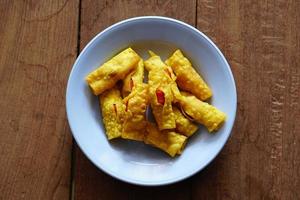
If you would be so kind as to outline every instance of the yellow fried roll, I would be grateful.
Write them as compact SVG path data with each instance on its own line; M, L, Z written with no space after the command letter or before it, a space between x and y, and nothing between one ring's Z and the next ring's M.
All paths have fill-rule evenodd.
M150 57L149 59L145 61L145 66L147 70L147 71L156 70L162 70L164 71L167 76L168 74L168 79L165 81L169 83L175 81L176 79L176 77L171 67L167 65L161 60L160 56L159 56L152 51L149 51Z
M143 83L144 77L144 63L142 59L140 59L140 60L137 64L136 69L134 71L127 75L123 81L122 94L123 97L125 97L130 94L130 93L135 85L139 83Z
M196 71L192 66L191 62L185 57L184 56L180 50L176 50L170 58L166 60L166 64L172 67L173 70L177 78L176 81L179 87L180 88L193 94L198 98L202 100L206 100L212 96L212 92L211 90L202 78Z
M173 95L172 86L174 83L171 72L169 70L167 65L161 60L159 56L156 55L152 52L150 52L151 57L145 61L145 67L149 72L148 76L149 92L152 111L155 119L157 123L160 130L167 129L172 129L176 127L174 114L172 108Z
M122 99L120 95L120 91L115 87L113 88L108 90L104 92L100 95L100 103L102 114L103 122L106 130L106 134L109 140L113 139L114 138L120 137L122 133L122 125L124 121L125 113L125 106L122 101Z
M170 131L168 131L160 132L156 125L152 123L148 123L147 126L147 133L144 142L160 149L164 151L173 157L177 154L181 154L187 140L187 137L178 133Z
M157 88L156 92L155 90L155 95L149 100L151 100L151 104L152 112L160 130L168 129L172 129L176 127L175 120L175 116L173 112L172 105L172 99L173 101L171 90L168 88Z
M157 69L161 69L163 70L167 68L167 65L163 62L162 61L160 57L161 56L159 56L152 51L149 51L150 58L145 61L145 66L147 70L148 71Z
M198 127L198 126L184 116L181 112L177 107L173 107L173 111L175 115L176 121L175 119L176 127L176 132L180 133L188 137L189 137L195 133L197 131Z
M125 78L125 76L129 74L136 66L136 65L140 59L139 55L133 50L130 48L128 48L117 55L108 61L92 72L86 76L86 80L95 95L99 95L100 94L106 90L111 88L115 85L117 81Z
M203 102L190 93L185 92L181 92L182 96L182 98L180 98L179 102L184 112L189 116L199 123L205 125L209 132L210 132L218 130L223 123L226 119L226 115L215 107L205 102Z
M147 121L146 120L146 116L145 114L149 100L148 93L148 85L143 83L137 83L134 88L133 90L123 101L126 107L125 110L125 118L123 126L122 137L122 138L127 139L135 140L139 141L143 141L146 130Z

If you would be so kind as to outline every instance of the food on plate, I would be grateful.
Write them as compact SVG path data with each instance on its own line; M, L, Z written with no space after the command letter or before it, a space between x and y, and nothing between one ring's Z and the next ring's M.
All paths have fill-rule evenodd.
M173 131L169 131L165 130L163 132L159 131L158 127L154 124L149 122L147 126L147 133L144 142L160 149L164 151L173 157L177 154L181 154L185 145L187 138L186 136L177 133Z
M130 94L130 93L135 85L139 83L143 83L144 77L144 62L141 58L140 60L137 64L136 69L126 76L123 81L122 94L123 98Z
M150 101L153 115L158 125L159 130L168 129L172 129L176 127L175 120L175 116L173 112L172 105L173 100L172 85L173 81L174 83L172 72L170 68L162 61L160 57L152 52L150 52L150 58L145 61L145 67L148 72L148 79L149 89Z
M112 88L119 80L124 79L126 75L130 73L136 66L140 59L139 55L132 49L128 48L118 54L108 61L92 72L86 76L86 80L95 95L99 95L100 94L106 90Z
M123 101L125 105L125 117L123 125L122 138L127 139L135 140L139 141L143 141L144 139L145 132L147 123L146 116L146 111L149 99L148 92L148 85L144 83L137 83L133 88L132 92L126 97L125 97Z
M177 132L184 135L188 137L192 136L197 130L198 129L198 125L197 125L185 117L177 107L173 106L173 111L175 115L176 131Z
M198 99L193 95L189 93L185 92L181 92L182 96L183 97L179 99L179 105L180 103L183 112L192 119L199 123L204 125L208 130L210 132L218 130L219 128L226 119L226 115L215 107L209 104Z
M207 128L209 132L217 131L226 120L226 114L204 101L212 96L212 91L192 66L189 60L182 54L180 50L176 50L170 58L163 62L160 56L149 50L150 57L144 61L133 49L127 48L89 74L86 78L86 80L95 95L99 95L102 117L108 140L119 138L140 141L158 148L164 151L172 157L181 154L187 141L187 138L192 136L198 129L198 123L203 125ZM147 109L150 104L151 109L156 123L150 122L147 118ZM144 83L144 68L146 68L148 75L148 83Z
M201 100L206 100L212 96L212 92L208 85L207 85L203 79L196 71L192 66L191 62L185 57L184 56L180 50L176 50L170 58L165 61L167 65L171 66L177 78L176 81L180 89L187 91L193 94L198 98Z
M115 87L111 89L104 92L100 95L100 105L102 113L102 117L104 125L106 130L106 134L109 140L116 138L121 136L122 132L122 125L124 121L125 113L125 106L123 103L120 92L118 88Z

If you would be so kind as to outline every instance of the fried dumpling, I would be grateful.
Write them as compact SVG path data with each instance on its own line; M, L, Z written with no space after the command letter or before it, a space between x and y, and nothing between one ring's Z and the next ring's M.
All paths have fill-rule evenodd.
M172 129L176 127L175 120L175 116L172 109L173 95L172 84L174 84L174 79L172 76L172 70L162 61L160 57L156 55L152 52L150 52L151 57L145 61L145 67L149 73L148 76L149 92L152 111L155 119L157 123L160 130L167 129Z
M135 140L139 141L143 141L146 130L147 121L146 118L146 112L147 106L149 102L148 91L148 85L144 83L137 83L134 87L133 91L126 97L123 101L125 105L125 118L123 126L122 137L122 138L127 139Z
M226 119L226 114L215 107L207 103L200 100L193 95L189 93L185 92L181 92L182 97L178 100L182 108L183 112L199 123L205 126L208 130L210 132L218 130L223 123Z
M181 154L182 151L185 146L187 139L187 137L185 136L172 131L164 130L163 132L159 131L158 127L154 124L149 122L147 125L147 133L144 142L160 149L164 151L173 157L177 154Z
M118 90L115 86L114 88L108 90L104 92L100 95L100 105L102 113L103 122L106 130L106 134L109 140L120 137L122 133L122 125L124 121L125 113L125 106L123 103L119 89Z
M165 61L167 65L171 66L177 78L176 81L177 84L180 89L187 91L193 94L198 98L203 101L206 100L212 96L212 92L208 85L207 85L203 79L196 71L192 66L191 62L185 57L184 56L180 50L176 50L170 58Z
M119 80L124 79L126 75L128 75L131 71L135 69L137 63L139 62L140 58L139 56L135 51L130 48L128 48L115 56L111 59L92 72L86 76L86 80L95 95L98 95L107 90L113 87Z

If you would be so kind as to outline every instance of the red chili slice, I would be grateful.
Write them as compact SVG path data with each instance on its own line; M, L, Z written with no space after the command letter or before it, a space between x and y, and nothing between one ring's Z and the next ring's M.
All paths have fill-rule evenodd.
M156 92L157 99L158 103L162 104L163 106L165 102L165 99L164 92L161 90L157 89Z
M113 104L114 111L117 115L117 108L116 104Z
M132 91L133 86L134 88L134 83L132 77L130 80L130 88Z
M181 107L183 106L180 106L182 114L188 119L191 121L195 121L195 119L185 112L185 110Z
M128 109L128 101L126 101L125 106L126 106L125 110L127 113Z
M170 76L168 77L172 78L172 75L168 67L167 69L166 67L165 72Z

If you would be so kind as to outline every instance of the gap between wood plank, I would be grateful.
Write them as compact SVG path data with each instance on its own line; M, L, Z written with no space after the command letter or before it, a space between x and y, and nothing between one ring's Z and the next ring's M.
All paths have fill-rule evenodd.
M196 0L195 5L196 3L195 8L195 21L194 19L195 23L194 21L194 27L197 28L197 20L198 16L197 9L198 11L197 7L198 9L198 0Z
M69 198L70 200L74 200L75 198L75 182L76 164L76 142L72 135L71 160L71 164L70 183L70 187L69 192L70 190ZM81 36L80 32L81 28L81 0L78 0L78 7L77 30L77 57L79 56L80 52L80 40Z

